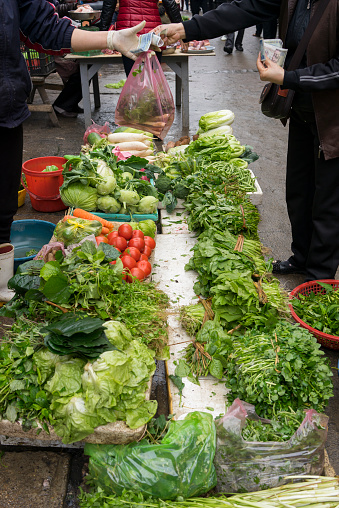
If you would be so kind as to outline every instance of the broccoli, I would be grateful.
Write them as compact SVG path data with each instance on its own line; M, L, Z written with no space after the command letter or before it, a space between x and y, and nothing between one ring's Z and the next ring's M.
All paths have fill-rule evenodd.
M189 188L184 185L183 181L178 181L175 185L173 191L174 196L178 198L179 199L186 199L187 196L189 192Z
M161 175L155 180L155 184L154 184L156 188L160 193L164 194L169 190L170 190L173 184L173 183L172 179L171 179L165 175Z

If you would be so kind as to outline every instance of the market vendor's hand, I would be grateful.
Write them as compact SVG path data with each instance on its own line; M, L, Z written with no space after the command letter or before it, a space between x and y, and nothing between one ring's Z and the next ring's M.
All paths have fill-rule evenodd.
M279 85L283 85L284 75L284 69L280 66L275 63L271 60L267 58L264 62L261 61L261 57L260 52L257 61L257 66L259 73L261 81L268 81Z
M164 24L158 26L152 30L156 35L160 35L163 40L165 45L171 45L175 43L181 39L185 39L186 35L183 24L181 23L173 23L171 24Z
M120 52L127 57L136 61L137 55L131 53L131 50L136 49L138 45L138 38L137 33L145 27L146 21L142 21L142 22L135 26L131 28L119 30L112 30L107 33L107 47L112 50L116 50Z

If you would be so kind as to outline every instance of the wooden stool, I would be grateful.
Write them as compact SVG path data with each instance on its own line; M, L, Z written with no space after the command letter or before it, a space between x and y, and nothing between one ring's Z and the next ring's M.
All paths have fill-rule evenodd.
M31 112L43 112L48 113L52 122L55 127L60 127L58 119L52 105L49 100L46 89L63 90L63 84L46 83L46 76L31 76L33 88L28 100L28 107ZM44 104L32 104L36 90L38 92Z

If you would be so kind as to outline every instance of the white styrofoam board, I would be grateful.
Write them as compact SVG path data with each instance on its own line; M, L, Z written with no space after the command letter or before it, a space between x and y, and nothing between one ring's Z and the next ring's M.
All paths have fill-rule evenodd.
M188 212L185 210L179 210L175 209L173 212L169 213L165 210L161 210L159 211L162 230L162 234L166 235L173 234L185 234L189 235L193 238L197 236L195 233L189 231L187 222Z
M256 191L247 193L252 203L252 204L256 206L261 204L262 203L263 193L261 188L253 172L249 168L252 178L255 178L255 183Z
M154 256L152 276L152 281L157 283L157 287L166 293L170 299L171 308L179 307L183 305L187 305L197 300L193 290L193 286L196 280L197 276L196 272L190 271L185 271L184 267L193 254L191 250L197 240L188 235L176 234L169 235L159 234L157 237L157 244L154 252Z
M211 413L214 418L225 413L225 406L227 402L227 389L223 381L219 381L211 376L199 378L200 386L190 382L187 378L183 378L184 387L182 393L181 402L177 387L168 379L170 406L170 411L175 415L174 419L177 419L186 414L193 411L199 411ZM166 370L168 375L174 375L176 367L175 362L184 356L183 349L193 340L182 327L179 321L179 314L174 315L170 315L168 319L168 326L170 358L166 363Z

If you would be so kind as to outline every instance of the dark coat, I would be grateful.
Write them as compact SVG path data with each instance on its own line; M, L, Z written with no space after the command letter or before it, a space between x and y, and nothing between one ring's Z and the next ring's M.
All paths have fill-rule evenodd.
M45 0L0 0L0 64L1 68L0 93L1 98L0 105L0 127L13 128L21 124L30 114L27 107L26 100L31 90L31 82L25 60L20 49L20 37L31 46L35 43L39 43L39 48L52 51L69 50L71 46L71 38L74 28L67 19L59 20L53 6Z

